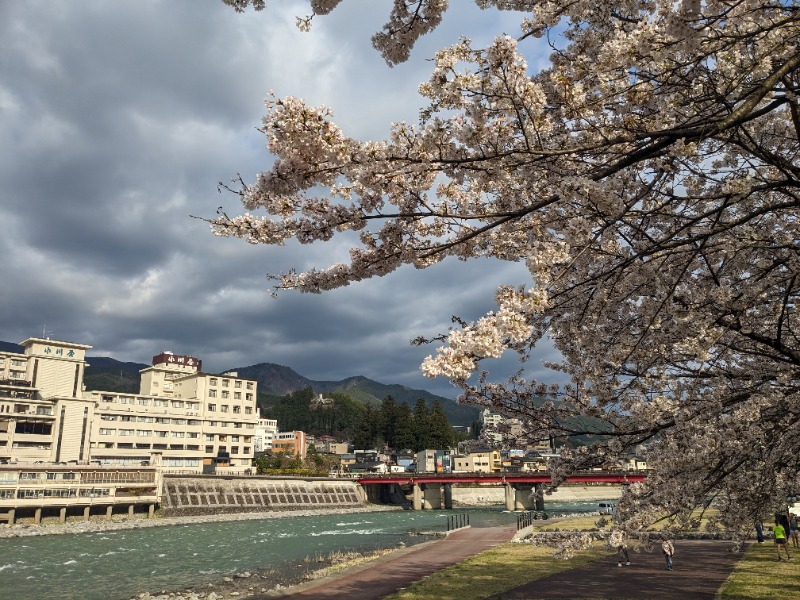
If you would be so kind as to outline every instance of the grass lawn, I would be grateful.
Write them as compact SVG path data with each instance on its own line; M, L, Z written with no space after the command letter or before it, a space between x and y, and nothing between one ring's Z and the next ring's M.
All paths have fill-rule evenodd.
M779 598L783 599L800 598L800 577L798 577L797 563L800 559L800 552L794 548L789 548L793 561L785 561L777 561L777 555L773 541L768 541L763 544L752 544L747 552L721 590L720 600L749 600Z
M468 559L462 563L441 570L398 593L386 597L386 600L481 600L492 595L518 586L524 583L566 570L582 566L610 553L610 549L599 544L569 560L558 560L553 558L553 549L533 546L529 544L506 543Z

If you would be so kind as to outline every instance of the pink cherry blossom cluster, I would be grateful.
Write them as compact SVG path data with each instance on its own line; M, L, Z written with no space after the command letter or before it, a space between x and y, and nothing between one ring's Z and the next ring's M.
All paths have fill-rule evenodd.
M663 519L676 528L697 528L699 511L717 507L710 524L747 534L754 519L773 512L799 491L800 435L800 325L797 308L800 291L800 50L800 9L795 1L621 0L616 2L535 0L477 0L480 7L522 11L519 37L500 35L484 49L465 39L436 53L431 76L419 89L427 104L418 123L395 122L386 140L363 142L348 137L332 122L332 111L292 98L268 100L263 128L275 166L238 190L248 213L214 219L214 233L277 246L292 238L310 244L350 230L359 232L348 263L280 276L276 287L318 293L410 265L422 269L449 256L522 262L531 274L524 287L500 286L496 311L452 329L443 346L421 366L426 375L447 377L463 389L462 400L524 419L530 440L556 438L568 443L565 452L550 464L555 486L576 470L610 465L637 452L652 469L645 483L630 485L618 506L617 525L631 532ZM389 23L373 42L389 63L405 60L413 43L440 23L448 4L441 0L395 0ZM569 377L570 385L554 386L519 375L501 384L479 374L481 361L512 350L525 362L546 335L564 358L548 366ZM554 47L548 68L533 72L524 57L526 43L546 35ZM336 2L316 2L313 9L321 15ZM240 10L248 1L224 0Z

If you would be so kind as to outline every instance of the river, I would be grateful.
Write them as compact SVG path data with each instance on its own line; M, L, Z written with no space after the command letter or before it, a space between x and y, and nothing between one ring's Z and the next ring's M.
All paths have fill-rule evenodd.
M492 526L515 522L516 516L498 507L447 511L401 511L353 513L205 523L90 533L0 539L0 574L3 598L48 598L94 600L128 599L140 593L195 588L237 573L273 569L289 580L312 568L316 559L333 553L351 551L366 552L429 541L430 537L419 532L446 531L449 515L468 513L471 526ZM596 511L597 502L548 505L548 513Z

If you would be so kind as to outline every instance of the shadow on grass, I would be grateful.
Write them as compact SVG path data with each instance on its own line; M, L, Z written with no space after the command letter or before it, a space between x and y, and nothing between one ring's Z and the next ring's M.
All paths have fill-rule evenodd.
M800 598L800 581L796 564L800 559L800 551L796 549L791 549L793 561L778 561L774 544L768 542L763 544L752 544L741 561L737 565L736 569L723 586L720 595L720 600L753 600L779 598Z

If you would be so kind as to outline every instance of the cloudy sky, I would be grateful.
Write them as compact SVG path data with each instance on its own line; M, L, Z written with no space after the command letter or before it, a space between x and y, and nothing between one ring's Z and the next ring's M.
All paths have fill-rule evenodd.
M455 390L444 380L428 380L419 373L419 363L434 348L409 346L410 338L446 332L453 314L472 321L493 308L493 292L498 283L525 284L525 271L517 264L447 261L423 272L411 268L319 296L285 293L273 300L267 276L291 268L325 267L344 249L335 242L317 247L255 248L240 240L214 238L206 224L190 215L212 217L220 205L231 214L239 210L238 196L218 192L218 183L240 175L248 182L272 163L258 128L269 90L333 108L335 121L353 138L383 139L392 120L414 121L422 102L415 89L428 76L434 51L464 35L483 44L502 32L517 34L519 15L478 10L471 1L454 0L442 27L419 43L408 63L390 69L371 47L370 36L384 24L391 4L386 0L347 0L330 15L315 19L311 33L297 31L294 17L309 13L307 1L273 0L264 12L239 14L217 0L25 0L0 4L0 340L15 342L41 336L93 345L90 354L146 363L163 349L201 358L208 373L267 361L284 365L311 379L336 380L360 374L385 383L399 383L454 398ZM504 376L520 367L513 356L490 365L494 376ZM544 47L530 62L547 60Z

